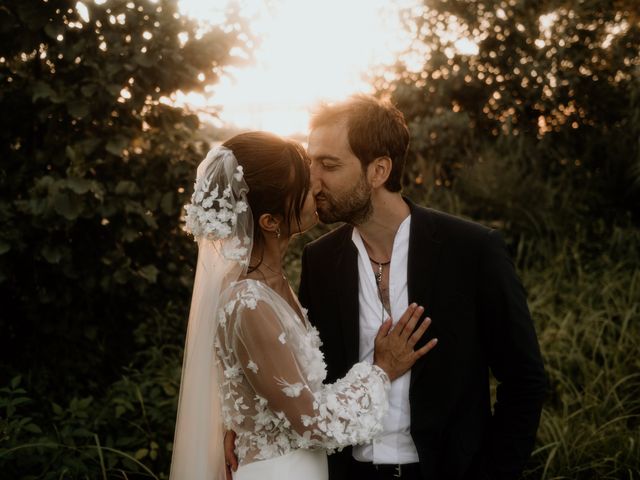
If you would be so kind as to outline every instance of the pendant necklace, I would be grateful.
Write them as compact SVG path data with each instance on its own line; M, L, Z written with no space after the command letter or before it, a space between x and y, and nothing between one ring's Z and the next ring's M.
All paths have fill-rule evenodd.
M264 265L268 270L277 275L281 275L284 280L287 281L287 278L283 270L277 271L264 262L262 262L261 265Z
M391 264L391 260L384 262L379 262L369 257L370 261L378 266L377 272L374 273L377 288L380 301L382 305L381 318L381 322L384 322L385 311L386 309L384 304L384 300L382 292L382 286L381 288L383 273L383 267Z
M369 257L370 261L373 263L378 265L378 270L375 274L376 282L379 289L382 281L383 270L383 267L390 264L390 260L382 263L372 259L373 258Z

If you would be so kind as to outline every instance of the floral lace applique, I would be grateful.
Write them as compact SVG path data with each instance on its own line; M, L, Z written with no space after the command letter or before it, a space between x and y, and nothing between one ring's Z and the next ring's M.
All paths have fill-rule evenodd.
M247 368L255 373L258 373L258 368L257 364L252 361L249 361L247 365Z
M305 386L303 383L299 382L292 384L288 383L285 379L278 379L277 382L282 388L282 390L287 396L292 397L298 397Z
M264 284L253 280L243 280L234 284L222 295L219 326L214 345L223 373L222 397L225 428L236 431L237 452L241 464L282 455L298 448L325 448L330 452L345 446L370 441L382 428L381 422L388 405L389 379L381 369L366 363L357 363L345 377L332 384L324 385L326 367L320 347L321 343L317 330L300 320L284 300Z

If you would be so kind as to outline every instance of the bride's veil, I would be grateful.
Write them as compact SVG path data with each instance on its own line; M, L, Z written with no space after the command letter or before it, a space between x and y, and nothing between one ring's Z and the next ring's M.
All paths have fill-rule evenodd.
M246 196L248 189L242 170L231 150L221 146L210 151L198 168L194 192L190 204L186 206L186 230L193 235L198 244L198 257L186 338L170 476L170 480L216 480L225 478L223 439L224 433L219 385L220 374L213 347L217 324L220 293L246 271L251 253L253 233L253 222Z

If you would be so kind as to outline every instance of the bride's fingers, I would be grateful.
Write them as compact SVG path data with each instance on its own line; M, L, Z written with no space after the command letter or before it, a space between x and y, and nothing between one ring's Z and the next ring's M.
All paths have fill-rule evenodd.
M392 333L400 336L405 326L415 311L418 306L414 302L408 306L408 307L392 330Z
M408 339L408 345L412 348L414 347L429 327L431 323L431 318L427 317L424 320Z
M382 324L379 328L378 332L376 336L376 340L378 340L383 338L387 336L391 328L392 324L391 318L387 318Z
M424 307L418 306L413 312L408 321L404 327L401 333L401 338L408 340L411 335L419 319L424 311Z
M416 351L415 352L415 358L416 360L421 357L425 355L437 345L439 339L435 338L431 340L425 345Z
M233 430L226 430L224 437L223 445L224 443L225 462L229 470L236 471L238 466L237 457L235 453L235 441L236 435Z

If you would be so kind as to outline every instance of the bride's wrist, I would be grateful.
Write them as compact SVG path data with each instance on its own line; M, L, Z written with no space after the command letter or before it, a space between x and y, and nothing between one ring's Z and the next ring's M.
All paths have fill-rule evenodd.
M386 367L381 364L379 363L381 362L374 361L372 365L375 367L376 367L385 375L389 382L393 381L392 380L390 372Z

